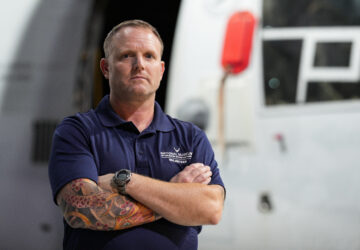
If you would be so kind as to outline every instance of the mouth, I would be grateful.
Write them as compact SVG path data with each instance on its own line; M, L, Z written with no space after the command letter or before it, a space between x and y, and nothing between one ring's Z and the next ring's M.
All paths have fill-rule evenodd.
M143 76L139 75L134 75L136 76L132 76L131 79L132 80L147 80L147 78Z

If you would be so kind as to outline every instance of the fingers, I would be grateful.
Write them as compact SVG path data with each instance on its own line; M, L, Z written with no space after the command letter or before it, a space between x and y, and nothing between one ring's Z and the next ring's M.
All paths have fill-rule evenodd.
M209 184L211 181L211 177L210 177L205 180L201 182L200 183L208 185L206 184Z
M194 163L187 166L180 172L171 179L170 182L192 183L200 183L207 184L211 181L211 177L212 173L210 167L205 165L201 163Z
M208 184L211 180L212 173L210 169L210 167L203 169L203 171L200 171L196 177L195 179L194 177L193 183L199 183Z
M205 165L201 163L196 163L188 166L190 170L190 174L192 178L192 183L202 183L207 184L210 182L212 174L210 167Z

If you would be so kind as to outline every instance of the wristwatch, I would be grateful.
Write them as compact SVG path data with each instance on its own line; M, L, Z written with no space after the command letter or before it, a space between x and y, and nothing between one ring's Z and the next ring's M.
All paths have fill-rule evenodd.
M131 171L127 169L121 169L114 174L111 184L118 192L119 194L123 195L127 195L126 190L126 184L130 181L131 177Z

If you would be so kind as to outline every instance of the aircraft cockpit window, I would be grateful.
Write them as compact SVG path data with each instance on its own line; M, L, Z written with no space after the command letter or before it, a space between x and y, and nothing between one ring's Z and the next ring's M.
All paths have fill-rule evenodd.
M360 1L356 0L303 0L299 1L279 0L263 0L263 27L297 27L320 26L347 26L360 25Z
M309 82L308 86L307 97L307 102L331 101L339 100L360 99L360 82L355 83L333 82Z
M299 1L277 0L264 0L263 4L262 57L263 55L264 89L265 105L296 104L329 101L356 99L360 99L360 0L309 0Z
M350 59L351 45L353 45L349 42L342 42L344 43L336 42L320 42L316 44L314 66L317 67L348 67L350 64Z
M334 82L326 81L310 81L308 85L306 97L306 102L330 101L333 100L356 99L360 99L360 82L344 82L338 81ZM352 43L348 42L332 42L324 43L326 42L321 42L316 44L316 51L314 63L314 67L343 67L345 68L350 66L350 58Z
M285 104L296 103L296 92L301 48L302 40L276 41L264 41L263 46L263 59L266 105Z

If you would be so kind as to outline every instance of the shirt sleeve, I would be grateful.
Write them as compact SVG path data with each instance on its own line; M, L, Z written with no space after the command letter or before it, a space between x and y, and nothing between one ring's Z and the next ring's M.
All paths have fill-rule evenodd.
M210 184L216 184L220 185L225 188L225 187L220 175L220 171L218 167L212 147L207 137L203 131L198 128L196 128L196 134L194 138L194 147L193 152L192 163L200 162L206 165L210 166L212 172L212 176Z
M90 149L89 136L90 136L84 125L75 117L71 117L65 119L57 128L54 133L48 171L54 201L56 202L56 196L62 187L73 180L81 178L87 178L97 182L98 178L98 173L94 159Z

